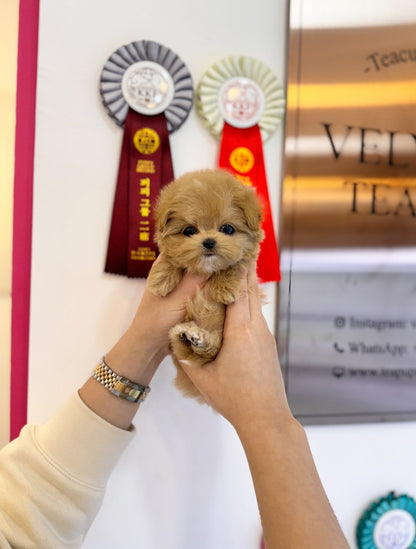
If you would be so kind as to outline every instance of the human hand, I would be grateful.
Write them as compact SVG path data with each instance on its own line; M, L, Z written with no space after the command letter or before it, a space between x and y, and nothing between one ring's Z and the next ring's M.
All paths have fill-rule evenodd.
M202 287L206 280L205 276L198 274L185 272L182 278L176 287L167 295L162 297L155 295L150 291L148 282L146 285L143 296L133 320L131 328L139 334L143 334L144 329L152 345L166 356L169 351L169 344L168 333L171 328L184 320L187 300L194 296L198 288ZM152 270L157 267L162 257L160 255L153 265Z
M168 333L171 327L184 319L187 299L192 297L204 282L204 278L198 275L192 275L185 273L178 285L170 294L165 297L156 296L151 293L147 285L131 325L110 351L105 355L105 362L114 372L138 384L148 386L159 364L168 352ZM90 377L80 389L79 394L84 403L98 415L110 423L122 429L128 429L140 403L133 404L124 399L116 398L102 385Z
M184 320L187 300L195 295L197 289L205 284L205 279L202 275L192 274L185 272L183 278L172 292L164 297L154 295L149 289L147 284L135 315L129 328L112 350L106 356L106 362L118 373L126 376L131 375L130 379L144 384L148 384L158 365L169 352L169 344L168 333L171 328ZM160 260L160 255L153 265L152 270ZM140 370L136 374L131 371L135 369ZM146 372L143 371L145 365Z
M243 276L239 296L235 302L227 306L222 347L215 360L202 366L197 366L185 361L181 361L184 370L201 393L208 404L230 421L238 431L250 428L263 428L269 423L275 425L279 418L287 419L292 417L287 401L277 353L276 342L267 325L261 309L261 299L254 262Z

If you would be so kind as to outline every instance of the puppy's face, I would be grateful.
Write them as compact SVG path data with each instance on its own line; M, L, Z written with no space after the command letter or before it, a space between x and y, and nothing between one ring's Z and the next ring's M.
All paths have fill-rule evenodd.
M162 190L155 212L156 228L156 240L162 254L176 266L190 271L209 274L217 271L224 270L243 261L256 257L263 234L260 227L261 215L261 208L254 190L243 185L230 175L219 170L208 170L185 174Z

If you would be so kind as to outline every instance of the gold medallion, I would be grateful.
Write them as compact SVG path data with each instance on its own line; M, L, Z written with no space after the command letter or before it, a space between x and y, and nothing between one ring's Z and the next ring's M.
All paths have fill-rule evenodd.
M242 174L249 172L254 166L254 156L250 149L243 147L236 147L231 153L229 159L231 166L237 171Z
M157 132L150 128L143 128L135 132L133 140L134 145L139 152L143 154L148 155L155 153L159 147L160 143L159 134L158 136Z

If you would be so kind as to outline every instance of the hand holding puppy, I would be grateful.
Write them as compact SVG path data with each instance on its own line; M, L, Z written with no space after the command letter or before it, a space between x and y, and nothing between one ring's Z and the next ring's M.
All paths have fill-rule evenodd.
M238 432L253 428L259 429L266 427L268 423L275 424L277 418L285 419L292 417L287 401L277 353L276 342L267 325L261 309L262 299L256 276L254 260L242 277L239 295L235 302L227 306L222 347L216 359L202 367L196 367L192 362L180 361L182 367L208 403L232 423Z
M182 367L209 404L231 422L239 437L245 452L252 476L262 521L264 537L267 547L295 547L299 549L348 549L348 545L333 513L317 473L304 429L292 415L287 401L274 338L270 332L261 311L261 299L253 262L243 277L238 298L226 308L223 344L215 360L199 368L188 362L181 361Z

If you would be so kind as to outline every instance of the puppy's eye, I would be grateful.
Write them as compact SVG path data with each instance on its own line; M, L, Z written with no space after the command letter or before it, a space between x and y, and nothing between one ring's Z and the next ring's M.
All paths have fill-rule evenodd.
M192 226L188 226L183 230L183 234L188 237L189 237L197 233L197 232L196 228Z
M235 231L234 227L228 224L223 224L225 225L221 226L219 230L223 233L228 235L232 235Z

